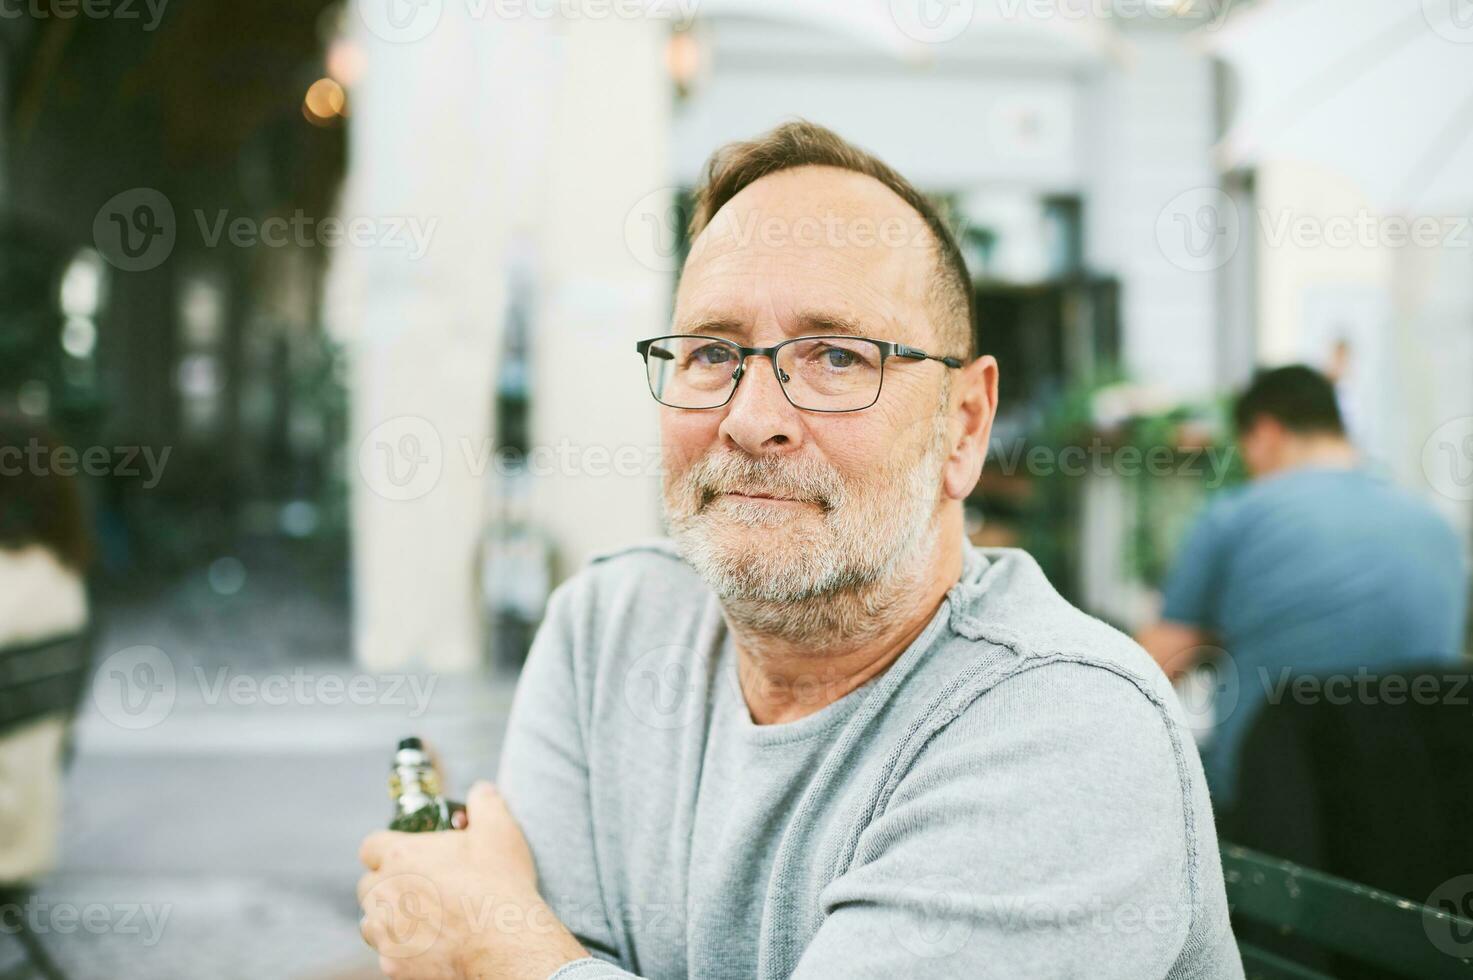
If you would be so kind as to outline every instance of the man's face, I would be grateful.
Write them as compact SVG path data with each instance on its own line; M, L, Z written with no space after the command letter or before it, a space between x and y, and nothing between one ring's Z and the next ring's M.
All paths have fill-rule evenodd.
M720 408L696 411L661 407L666 512L675 541L720 596L782 602L803 600L885 580L932 542L948 434L942 387L949 369L935 361L887 360L878 402L862 411L835 413L805 412L788 403L768 359L750 358L731 401ZM678 291L673 332L725 337L745 346L770 346L795 336L850 332L877 340L907 343L944 356L962 352L937 349L928 295L935 266L930 238L920 217L878 181L847 171L807 166L762 178L733 198L695 242Z

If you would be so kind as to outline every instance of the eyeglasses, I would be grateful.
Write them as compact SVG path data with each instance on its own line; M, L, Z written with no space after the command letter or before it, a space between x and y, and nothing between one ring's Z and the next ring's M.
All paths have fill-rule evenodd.
M768 358L788 402L802 411L847 412L862 410L876 404L882 387L885 362L892 357L938 361L950 368L962 368L959 358L934 356L911 346L844 335L803 336L766 348L744 347L725 339L698 335L672 335L637 342L636 349L645 361L650 392L657 401L669 407L696 410L718 408L730 401L745 371L745 359L756 355Z

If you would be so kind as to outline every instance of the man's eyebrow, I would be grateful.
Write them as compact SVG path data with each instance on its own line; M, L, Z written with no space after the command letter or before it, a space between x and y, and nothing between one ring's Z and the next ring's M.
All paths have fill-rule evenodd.
M857 321L844 315L827 313L807 312L799 315L794 321L801 326L800 333L837 334L855 336L866 336L867 330Z
M746 332L746 327L739 321L727 318L714 318L710 319L700 319L680 327L680 333L700 335L740 335Z
M800 336L810 334L832 334L854 336L867 336L867 331L858 321L841 314L814 312L802 312L789 321L792 328L790 336ZM747 326L741 321L729 318L699 319L681 327L681 332L690 334L740 337L748 332Z

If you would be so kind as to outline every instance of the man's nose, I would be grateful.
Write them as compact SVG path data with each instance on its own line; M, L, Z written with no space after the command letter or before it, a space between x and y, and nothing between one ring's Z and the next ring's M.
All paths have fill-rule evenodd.
M739 371L736 387L720 427L720 433L748 453L755 455L792 449L801 443L802 421L800 414L786 398L770 358L753 356L745 360Z

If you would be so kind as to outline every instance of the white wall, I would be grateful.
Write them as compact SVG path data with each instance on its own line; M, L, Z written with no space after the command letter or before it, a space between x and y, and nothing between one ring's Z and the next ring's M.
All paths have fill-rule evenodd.
M1196 223L1201 208L1217 201L1218 178L1211 165L1214 93L1211 64L1175 31L1143 28L1128 35L1129 52L1122 62L1081 90L1086 135L1081 139L1086 205L1086 260L1091 269L1117 274L1121 281L1122 362L1133 378L1192 398L1213 390L1217 380L1216 273L1233 244L1231 226L1199 261L1185 246L1182 236L1191 234L1193 246L1207 247L1206 233Z
M1388 462L1400 483L1421 491L1461 533L1473 558L1473 448L1473 317L1473 231L1465 231L1461 245L1399 251L1395 259L1391 348L1398 354L1394 367L1396 390L1404 394L1401 404L1393 407L1393 424L1387 428L1399 449Z
M802 117L829 127L852 142L874 152L921 188L944 191L966 189L995 181L1048 191L1071 189L1078 184L1074 80L1065 75L1019 78L977 73L928 73L886 63L876 55L874 66L848 74L773 68L759 63L746 68L729 55L700 95L678 118L673 140L675 175L685 183L694 183L709 152L729 140L750 138L790 118ZM1008 131L1009 120L1027 110L1045 126L1037 144L1021 149Z

